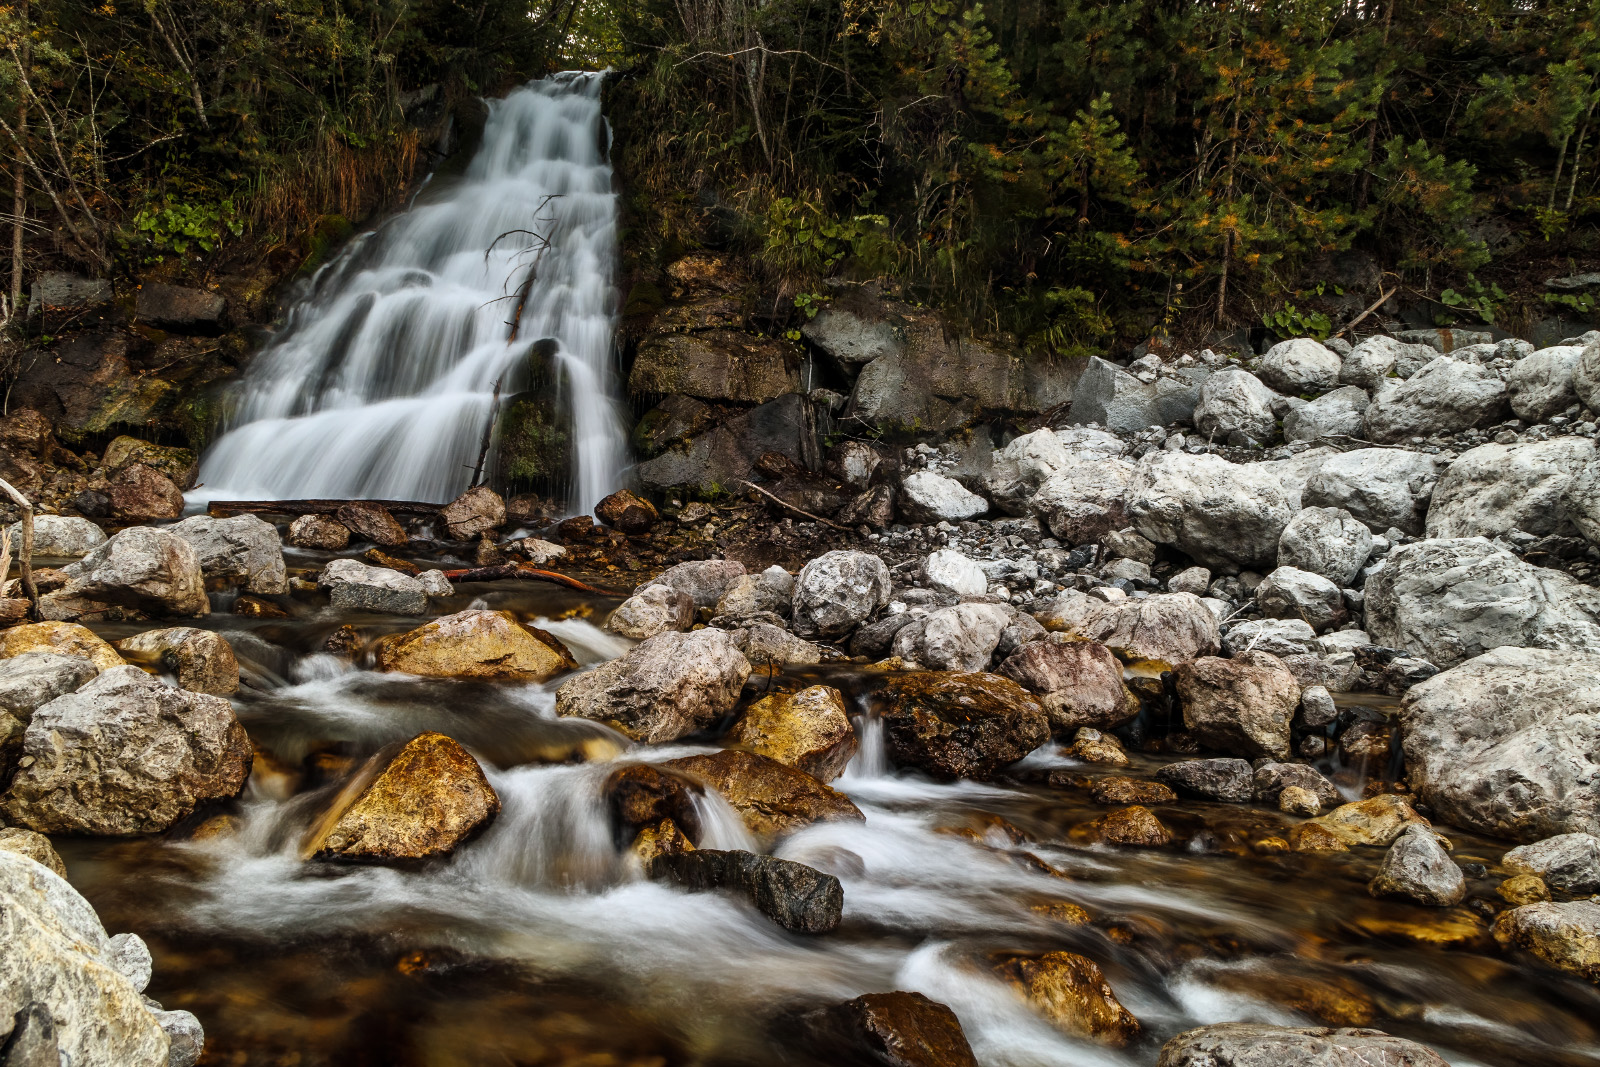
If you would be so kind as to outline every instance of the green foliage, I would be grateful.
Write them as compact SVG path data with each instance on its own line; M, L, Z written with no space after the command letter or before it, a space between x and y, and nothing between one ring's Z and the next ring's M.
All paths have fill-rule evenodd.
M1294 305L1286 304L1278 310L1264 314L1262 320L1264 325L1280 338L1290 338L1308 336L1320 341L1326 338L1334 327L1327 315L1321 312L1303 312Z
M1600 306L1600 301L1595 294L1589 293L1570 294L1566 293L1548 293L1543 296L1544 302L1552 306L1575 312L1584 317L1592 317Z
M186 255L192 247L206 253L212 253L221 242L225 232L237 236L243 233L244 225L231 198L215 203L193 203L171 202L159 207L146 208L136 213L132 221L133 233L124 239L129 246L141 245L150 251L144 262L158 262L169 254Z
M1494 324L1502 306L1510 297L1495 283L1485 287L1474 275L1469 273L1465 284L1460 291L1449 287L1440 293L1440 301L1449 307L1470 312L1487 324ZM1447 326L1451 323L1440 323Z

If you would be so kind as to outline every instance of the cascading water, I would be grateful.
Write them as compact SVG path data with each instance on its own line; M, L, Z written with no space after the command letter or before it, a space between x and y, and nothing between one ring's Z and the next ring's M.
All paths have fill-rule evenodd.
M316 277L309 294L290 311L285 328L259 356L242 382L228 430L203 457L198 497L275 499L315 497L449 501L471 483L498 383L504 397L529 386L529 350L551 338L576 465L569 506L584 513L613 488L625 460L624 431L617 404L612 352L617 225L597 74L565 74L532 84L490 105L482 142L463 179L357 239Z

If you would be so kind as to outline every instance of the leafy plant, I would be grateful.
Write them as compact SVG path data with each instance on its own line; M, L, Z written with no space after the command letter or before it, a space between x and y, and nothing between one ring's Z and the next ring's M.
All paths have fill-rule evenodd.
M1332 324L1328 317L1320 312L1303 313L1293 304L1285 304L1281 309L1263 314L1263 324L1278 336L1284 338L1303 337L1308 336L1320 341L1326 338L1331 330Z
M142 242L152 254L147 257L147 263L159 261L169 254L186 255L193 246L208 255L217 248L225 231L235 236L243 234L244 224L236 210L233 200L229 198L213 203L168 202L158 207L147 207L134 215L133 228L137 242Z
M1470 272L1467 276L1467 283L1462 290L1446 289L1441 292L1440 301L1449 307L1468 311L1478 316L1484 323L1493 324L1501 306L1510 298L1496 283L1486 287Z
M1570 310L1586 317L1593 316L1600 304L1595 295L1591 293L1570 294L1566 293L1548 293L1543 296L1543 300L1549 305Z

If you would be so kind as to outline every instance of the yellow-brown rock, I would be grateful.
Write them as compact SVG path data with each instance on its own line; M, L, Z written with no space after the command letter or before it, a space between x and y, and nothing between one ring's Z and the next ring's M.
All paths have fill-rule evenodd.
M0 658L7 658L29 652L49 652L88 658L101 672L125 662L115 649L87 627L77 623L49 621L12 627L0 632Z
M1057 1027L1070 1034L1089 1037L1112 1046L1123 1046L1141 1030L1138 1020L1121 1005L1097 964L1081 955L1060 950L1036 958L1016 957L1004 960L995 966L995 974L1020 992Z
M1553 967L1600 984L1600 899L1584 899L1564 903L1546 902L1524 905L1501 913L1494 925L1494 939L1505 949L1518 948L1531 953Z
M1086 926L1091 920L1089 913L1078 905L1066 901L1054 900L1034 904L1030 906L1030 911L1044 918L1070 926Z
M823 782L829 782L841 774L857 750L857 740L848 718L842 693L832 687L816 685L792 694L774 694L749 705L728 736L729 741L758 754L799 769Z
M1349 845L1334 831L1314 820L1294 826L1290 831L1290 843L1296 852L1340 852L1349 850Z
M1149 810L1138 804L1108 814L1090 822L1074 828L1071 836L1088 842L1142 847L1160 847L1170 844L1173 839L1170 830Z
M1089 786L1090 795L1097 804L1125 804L1169 803L1177 800L1177 795L1171 788L1157 781L1120 776L1105 776L1093 779Z
M1343 805L1295 829L1304 837L1310 826L1318 826L1347 846L1371 846L1386 847L1392 844L1408 826L1419 824L1425 826L1432 825L1414 810L1405 798L1392 794L1382 794L1369 799ZM1294 841L1297 850L1306 851L1298 839Z
M406 863L442 857L484 829L500 811L500 801L475 759L454 740L435 732L425 732L406 744L362 785L364 774L351 783L313 833L308 850L319 859L367 863Z
M1086 762L1120 766L1129 764L1128 757L1119 740L1113 735L1089 728L1080 728L1076 733L1074 743L1065 749L1065 754Z
M1371 1025L1378 1014L1376 1004L1358 982L1340 977L1317 977L1264 968L1217 969L1212 979L1221 987L1286 1007L1311 1016L1328 1025L1343 1027L1363 1027Z
M645 871L649 871L652 863L658 856L678 854L694 850L694 845L672 819L668 818L640 830L629 849L638 859Z
M782 835L816 822L845 819L864 820L864 815L848 798L804 772L755 753L729 749L710 754L673 759L662 765L667 769L693 777L716 790L737 811L751 832L764 837Z
M431 677L504 679L520 681L540 682L578 666L565 646L551 634L519 623L510 612L471 609L433 620L417 629L383 638L375 646L379 669Z
M176 674L179 686L192 692L227 695L237 692L239 685L239 668L231 646L222 636L214 632L194 627L172 627L142 633L118 642L117 649L130 661L143 666L169 670Z
M65 866L48 838L44 834L18 827L0 828L0 850L13 852L38 862L63 878L67 877Z
M1545 902L1551 899L1548 887L1540 877L1530 874L1517 874L1503 881L1497 888L1497 894L1509 903L1518 906Z

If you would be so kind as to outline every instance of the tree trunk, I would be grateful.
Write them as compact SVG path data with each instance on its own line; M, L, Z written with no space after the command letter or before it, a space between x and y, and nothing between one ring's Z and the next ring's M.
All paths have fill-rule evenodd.
M13 221L12 244L11 311L14 316L20 315L23 286L24 235L24 220L26 212L25 189L25 169L21 158L13 160ZM19 94L17 126L19 137L26 138L28 126L26 94ZM25 29L28 23L29 11L28 0L23 0L19 5L19 15ZM31 60L31 50L25 35L21 53L21 61L24 66Z

